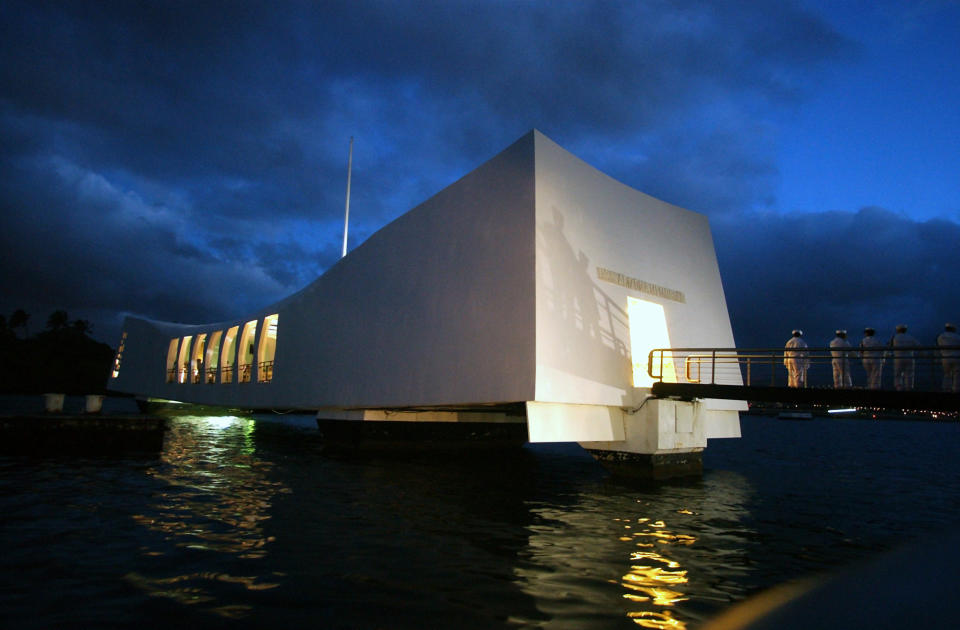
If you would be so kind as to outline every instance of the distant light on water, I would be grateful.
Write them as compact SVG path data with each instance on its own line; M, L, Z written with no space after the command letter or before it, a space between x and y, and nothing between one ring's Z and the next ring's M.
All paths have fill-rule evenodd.
M834 414L843 413L848 413L855 412L858 410L855 408L843 408L839 409L832 409L828 410L828 413Z

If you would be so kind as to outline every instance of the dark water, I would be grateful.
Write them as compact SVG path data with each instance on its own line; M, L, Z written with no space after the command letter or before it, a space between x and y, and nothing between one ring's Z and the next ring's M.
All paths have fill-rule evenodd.
M960 467L956 447L960 423L835 420L789 421L744 416L743 439L711 441L702 480L645 487L614 480L575 445L538 445L510 454L464 457L339 457L323 453L309 417L258 416L254 418L180 418L173 420L162 453L154 456L0 458L0 619L6 628L192 627L439 628L545 627L552 628L694 627L752 593L797 577L837 569L910 541L934 536L957 523L960 512Z

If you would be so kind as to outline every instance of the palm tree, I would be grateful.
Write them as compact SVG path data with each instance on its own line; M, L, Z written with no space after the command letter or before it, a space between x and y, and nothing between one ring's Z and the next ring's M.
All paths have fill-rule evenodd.
M92 325L88 320L78 319L71 323L72 328L78 333L82 335L88 335L92 330Z
M47 328L53 331L57 331L68 326L69 318L67 312L63 310L55 310L49 317L47 323Z
M10 317L8 325L11 330L18 328L24 328L24 333L23 338L26 339L29 335L29 331L27 326L30 315L22 309L16 309Z

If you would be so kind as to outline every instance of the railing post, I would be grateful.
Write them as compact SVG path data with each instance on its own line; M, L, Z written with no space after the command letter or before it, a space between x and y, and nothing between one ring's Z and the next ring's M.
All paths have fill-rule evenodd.
M942 379L939 384L936 377L936 369L937 357L936 352L930 352L930 391L937 391L942 390Z
M775 377L776 355L776 351L771 351L771 375L770 386L773 387L775 386Z

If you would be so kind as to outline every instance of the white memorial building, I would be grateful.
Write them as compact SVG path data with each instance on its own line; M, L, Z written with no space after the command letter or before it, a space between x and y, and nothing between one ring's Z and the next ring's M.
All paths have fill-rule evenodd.
M481 166L376 232L304 289L275 304L228 321L194 326L128 317L108 389L152 399L252 410L316 410L319 428L332 439L417 441L421 446L455 437L494 441L509 434L534 442L578 442L602 461L665 475L697 472L708 438L739 437L739 411L747 407L740 401L649 399L651 381L645 370L650 349L670 347L731 347L735 346L707 217L642 194L595 169L533 130Z

